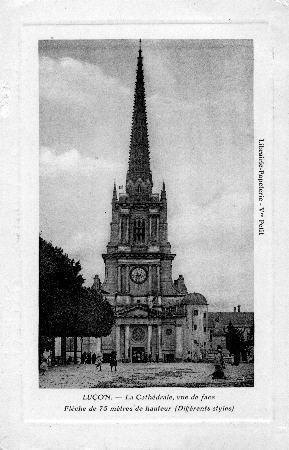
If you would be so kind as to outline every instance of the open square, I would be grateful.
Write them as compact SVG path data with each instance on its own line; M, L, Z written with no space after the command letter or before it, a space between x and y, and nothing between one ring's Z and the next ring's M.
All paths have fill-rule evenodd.
M214 365L210 363L201 363L181 362L172 364L160 363L134 364L126 363L127 364L119 363L116 371L111 372L109 364L104 364L101 372L93 365L73 365L53 367L48 370L43 376L40 376L40 388L137 388L160 387L244 387L253 386L253 375L254 371L253 364L249 363L242 363L238 366L226 365L224 372L227 379L221 380L213 380L211 375L214 371Z

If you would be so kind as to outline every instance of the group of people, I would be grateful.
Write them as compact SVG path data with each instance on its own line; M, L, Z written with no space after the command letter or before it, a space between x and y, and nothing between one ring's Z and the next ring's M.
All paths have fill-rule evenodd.
M100 370L98 371L102 371L102 366L103 360L102 353L100 352L96 354L95 353L91 354L91 352L83 352L81 356L81 363L84 364L93 364ZM117 369L117 356L115 351L111 351L109 361L111 372L114 367L115 372Z
M83 352L81 355L81 364L95 364L96 360L97 357L95 353L87 352Z

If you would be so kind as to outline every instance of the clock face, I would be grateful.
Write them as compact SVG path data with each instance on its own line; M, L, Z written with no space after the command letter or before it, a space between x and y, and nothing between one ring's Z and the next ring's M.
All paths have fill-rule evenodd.
M147 271L142 267L134 267L130 272L130 277L133 282L140 284L147 280Z

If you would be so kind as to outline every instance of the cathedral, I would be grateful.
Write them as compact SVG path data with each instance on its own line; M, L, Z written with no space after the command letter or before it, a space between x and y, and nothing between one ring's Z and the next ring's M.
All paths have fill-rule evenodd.
M115 311L116 321L110 335L102 338L97 347L103 354L104 361L108 359L110 352L115 350L118 360L125 362L161 361L168 362L196 359L206 352L208 341L208 306L205 298L201 294L188 292L182 274L176 280L172 281L172 264L175 256L171 251L171 246L168 239L167 204L166 188L164 182L160 193L153 192L153 179L150 167L150 159L142 50L140 45L138 55L128 167L125 193L118 194L114 183L112 198L112 218L110 228L110 239L103 257L105 265L105 279L102 285L96 275L94 287L102 290Z
M171 251L171 246L168 240L167 203L166 189L164 182L160 193L153 192L153 181L150 165L150 158L142 51L140 46L138 55L128 167L125 193L118 194L114 183L112 198L112 218L110 226L110 239L107 246L107 251L102 255L105 265L105 281L101 283L99 277L95 276L93 288L101 291L114 309L116 320L110 336L99 338L87 337L77 338L77 360L83 352L94 353L102 352L104 362L109 360L111 352L115 350L118 361L129 362L170 362L202 359L209 348L208 305L204 296L198 293L188 293L182 274L176 280L172 281L172 265L175 255ZM66 338L66 357L73 358L74 343L72 338ZM55 338L55 356L61 356L61 338Z

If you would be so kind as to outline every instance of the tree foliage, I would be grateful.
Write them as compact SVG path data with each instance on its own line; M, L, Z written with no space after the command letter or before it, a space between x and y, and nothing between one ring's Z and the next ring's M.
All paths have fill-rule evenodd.
M78 336L92 336L97 337L106 336L110 334L112 326L114 323L114 315L111 307L109 303L103 299L103 297L100 292L96 292L93 288L82 288L79 307L77 318L78 326Z
M84 280L81 274L81 267L80 262L69 258L60 247L54 247L51 243L46 241L40 236L39 241L39 332L40 336L95 336L97 337L109 334L114 320L113 312L108 302L103 299L101 294L83 286Z
M230 353L232 354L236 354L241 352L244 342L244 340L242 332L233 326L231 322L230 322L228 326L228 329L226 335L226 346Z

